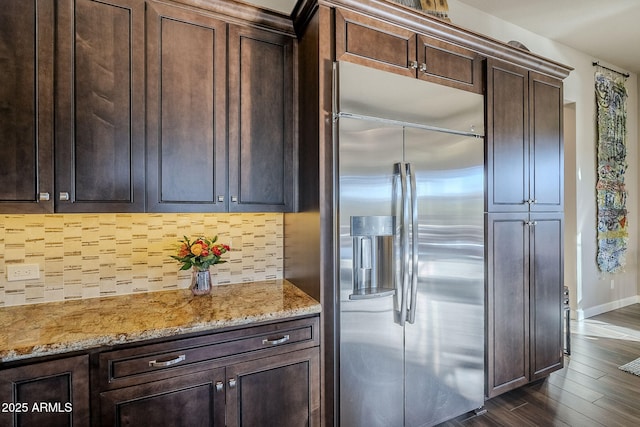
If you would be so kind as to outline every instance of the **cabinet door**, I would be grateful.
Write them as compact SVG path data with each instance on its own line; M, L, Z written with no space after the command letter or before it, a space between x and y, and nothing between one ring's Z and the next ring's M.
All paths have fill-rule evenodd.
M136 0L64 0L59 3L56 64L56 212L144 212L144 3Z
M0 426L37 426L41 427L84 426L89 425L89 389L88 356L77 356L63 359L31 364L15 368L0 370L0 402L4 405L0 414Z
M424 35L418 35L418 50L417 55L418 67L418 78L444 85L482 94L484 90L482 59L478 54L468 49L455 45Z
M344 60L398 74L412 77L416 76L417 63L416 58L416 43L417 37L414 31L396 26L385 22L349 11L337 9L335 19L336 37L336 59L340 61Z
M282 427L305 426L320 426L319 370L319 348L312 348L233 365L227 367L227 427L250 426L277 426Z
M292 211L294 201L294 165L293 161L294 85L293 66L294 43L291 37L246 27L230 26L229 33L229 190L230 199L229 211Z
M502 63L489 59L487 63L487 127L486 131L487 149L487 212L511 212L516 211L525 212L529 210L529 134L528 71L523 68Z
M564 284L563 269L563 216L560 212L555 214L531 214L531 242L530 246L531 256L531 303L530 307L531 319L531 380L544 377L551 372L562 368L563 364L562 330L563 332L562 296Z
M488 275L486 296L487 300L486 310L487 316L487 396L492 397L526 384L529 380L529 368L530 364L529 353L529 305L529 230L527 214L513 213L501 213L499 214L487 214L487 249Z
M536 73L530 72L529 82L530 122L531 193L531 199L535 201L531 205L531 211L562 211L564 190L563 181L564 174L563 137L563 100L562 81Z
M148 212L215 212L227 210L226 99L226 24L208 16L154 2L147 2L147 194Z
M224 368L196 373L100 393L100 425L107 426L146 426L209 427L225 425L225 415Z
M2 81L0 88L0 213L41 213L53 211L53 200L50 196L53 192L53 104L54 0L9 0L3 2L0 11L0 74ZM39 199L42 192L44 201Z

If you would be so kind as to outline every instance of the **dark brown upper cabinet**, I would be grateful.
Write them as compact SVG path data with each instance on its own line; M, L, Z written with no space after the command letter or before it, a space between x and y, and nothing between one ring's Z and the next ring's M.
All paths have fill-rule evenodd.
M488 118L487 135L487 211L492 212L563 211L563 176L564 170L562 120L563 97L562 92L562 81L524 68L489 59L487 69L487 114Z
M293 158L294 88L293 67L294 43L291 37L253 28L229 25L229 211L292 211L294 202L294 163Z
M0 69L7 82L0 91L0 138L0 211L9 213L92 212L163 212L292 211L296 197L294 150L295 104L295 37L282 20L260 9L245 5L221 3L219 12L144 0L63 0L23 1L11 0L0 14ZM255 20L268 19L261 29L242 24L250 13L255 14Z
M226 121L227 100L226 93L226 23L206 15L160 3L148 2L147 10L147 210L155 212L218 212L227 210L227 174Z
M0 74L2 81L0 88L0 211L10 213L44 213L53 211L53 97L54 25L55 15L54 0L10 0L3 2L0 12Z
M58 3L56 60L55 167L56 188L54 197L56 212L144 212L144 3L136 0L65 0Z
M268 211L289 211L293 209L293 89L293 38L273 32L230 24L193 11L151 2L147 6L147 199L149 211L171 212Z
M476 52L464 47L374 18L346 10L336 9L336 59L348 61L403 75L409 76L478 93L484 93L482 58Z

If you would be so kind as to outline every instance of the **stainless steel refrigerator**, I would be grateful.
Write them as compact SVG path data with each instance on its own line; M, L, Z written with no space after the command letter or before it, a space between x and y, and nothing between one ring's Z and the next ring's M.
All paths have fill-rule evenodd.
M340 425L346 427L430 426L482 407L484 403L484 181L483 96L341 61L335 64L334 87L334 138L336 158L336 231L339 235L337 253L339 264L338 392Z

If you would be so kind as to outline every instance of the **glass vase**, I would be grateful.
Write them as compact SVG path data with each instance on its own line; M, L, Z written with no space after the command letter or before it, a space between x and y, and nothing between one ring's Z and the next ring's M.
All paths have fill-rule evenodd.
M211 293L212 285L211 274L209 269L200 270L196 268L192 268L192 279L190 288L194 296L195 295L206 295Z

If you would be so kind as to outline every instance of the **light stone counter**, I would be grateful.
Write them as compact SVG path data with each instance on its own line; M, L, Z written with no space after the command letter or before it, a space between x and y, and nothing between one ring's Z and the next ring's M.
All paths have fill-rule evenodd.
M188 289L145 293L120 296L0 308L0 362L94 348L106 345L112 345L229 327L318 313L322 310L319 303L286 280L259 282L214 286L211 295L194 297Z

